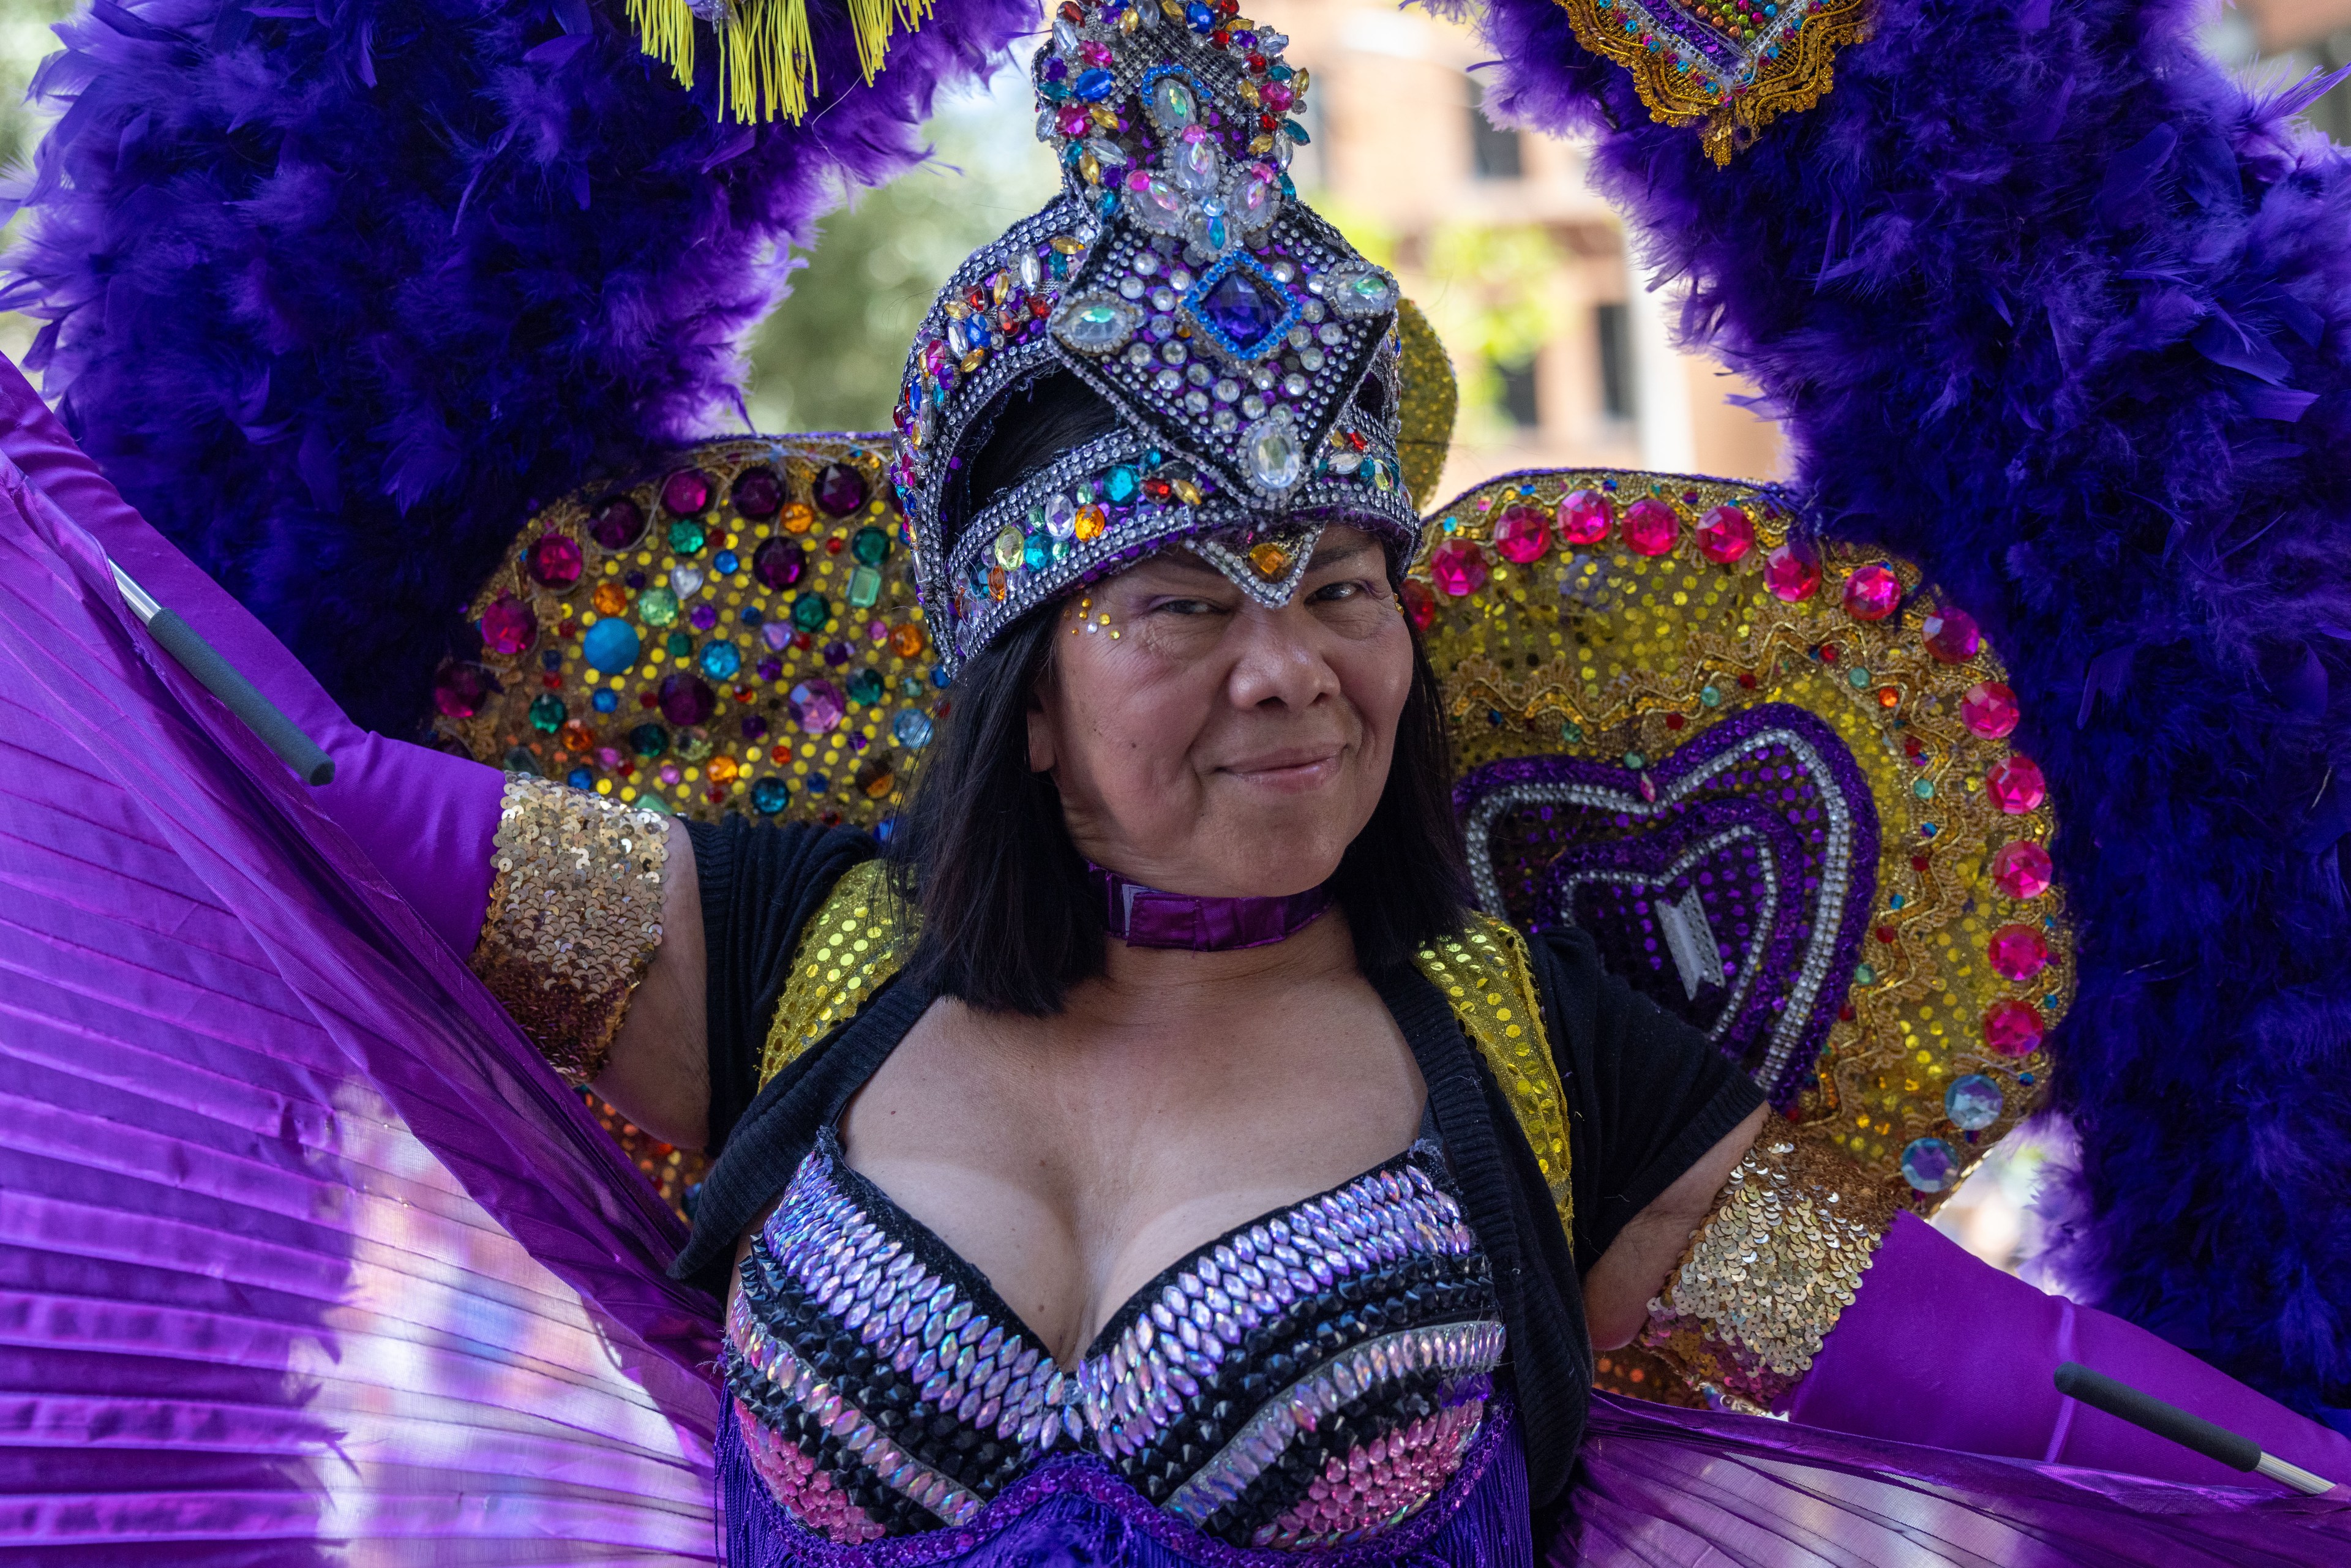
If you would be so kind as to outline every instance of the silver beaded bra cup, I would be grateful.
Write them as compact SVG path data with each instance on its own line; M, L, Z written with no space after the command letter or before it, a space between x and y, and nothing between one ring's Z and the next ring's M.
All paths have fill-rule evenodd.
M1397 285L1298 199L1286 170L1306 78L1281 60L1282 36L1237 22L1235 0L1178 7L1169 0L1067 1L1033 63L1040 138L1058 152L1064 193L967 261L950 279L918 333L902 385L893 476L912 536L919 590L945 661L957 665L1026 612L1172 543L1183 542L1262 603L1287 603L1323 527L1341 517L1376 534L1408 559L1420 528L1398 465ZM956 480L1017 390L1060 370L1074 373L1123 415L1127 428L1081 445L969 517Z

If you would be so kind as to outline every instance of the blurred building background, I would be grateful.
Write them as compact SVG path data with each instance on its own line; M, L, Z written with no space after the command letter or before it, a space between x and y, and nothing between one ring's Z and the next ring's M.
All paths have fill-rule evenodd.
M1292 168L1303 193L1366 254L1395 269L1449 346L1465 396L1444 487L1448 494L1514 468L1578 465L1637 466L1749 478L1777 476L1783 459L1775 428L1726 400L1747 390L1705 356L1681 353L1670 340L1677 306L1669 290L1653 293L1615 216L1587 187L1580 147L1496 126L1481 112L1475 69L1484 54L1466 27L1381 0L1250 0L1250 16L1291 36L1290 61L1311 71L1307 146ZM1024 58L984 92L943 102L931 129L938 155L932 164L858 199L826 221L787 298L750 343L752 421L765 430L866 430L886 427L906 345L943 277L971 250L1049 198L1058 180L1035 136ZM2207 23L2207 47L2253 82L2279 89L2310 70L2351 63L2351 0L2241 0ZM2002 1142L1936 1222L1989 1261L2014 1270L2033 1249L2032 1194L2063 1143L2018 1134ZM0 163L23 164L46 120L20 99L71 0L0 0ZM2309 118L2340 142L2351 143L2351 85L2321 99ZM0 351L21 355L36 324L0 314Z

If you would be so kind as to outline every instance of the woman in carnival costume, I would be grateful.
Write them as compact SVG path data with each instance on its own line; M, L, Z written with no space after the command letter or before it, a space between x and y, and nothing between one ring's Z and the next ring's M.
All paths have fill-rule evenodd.
M83 99L46 151L31 246L66 411L123 488L301 643L270 542L324 539L345 487L354 513L407 502L439 531L335 540L464 571L475 656L441 666L443 736L508 771L360 729L245 611L126 505L21 381L6 429L15 1539L88 1554L745 1563L2323 1562L2341 1554L2346 1503L2242 1477L2061 1397L2051 1375L2079 1361L2222 1424L2273 1457L2269 1473L2351 1477L2351 1443L2120 1317L2046 1296L1967 1258L1917 1218L2053 1066L2086 1129L2093 1275L2129 1286L2196 1250L2150 1241L2095 1160L2147 1113L2102 1074L2127 1052L2115 965L2168 930L2051 817L2100 810L2133 775L2044 716L2037 762L2006 745L2086 632L2059 635L1938 533L1900 533L1947 486L2030 570L2127 498L2277 596L2306 557L2197 528L2224 497L2286 517L2306 551L2327 512L2328 399L2340 303L2264 192L2339 235L2339 165L2231 97L2163 31L2046 12L1935 22L2055 37L2031 146L2115 145L2073 233L2030 208L2038 152L1915 167L1866 144L1957 44L1901 17L1851 46L1844 97L1819 98L1856 16L1489 16L1528 113L1601 106L1605 164L1778 399L1818 471L1809 513L1776 491L1669 476L1527 475L1422 519L1441 359L1399 295L1296 196L1280 167L1297 98L1280 38L1208 5L1061 7L1033 72L1063 194L950 280L913 350L887 455L872 443L735 438L655 458L706 364L653 374L657 335L517 341L510 395L479 393L493 457L463 455L429 360L376 335L376 381L282 402L266 375L219 417L164 416L190 378L217 377L233 321L324 377L319 305L365 269L246 244L297 204L164 157L204 117L261 111L220 90L129 110L140 71L202 76L279 26L316 111L415 33L244 14L197 50L187 19L109 11L67 59ZM814 179L811 137L691 122L701 174L651 133L554 186L491 176L502 157L559 171L562 111L534 147L418 152L399 211L462 164L457 223L405 233L454 281L453 337L581 298L517 258L575 246L606 166L674 194ZM2109 556L2144 579L2096 633L2123 640L2075 677L2076 730L2129 705L2134 664L2267 669L2261 636L2180 612L2197 572ZM2261 1322L2199 1339L2308 1409L2339 1387L2324 1210ZM108 561L199 627L339 768L306 792L168 659L116 594ZM2317 758L2337 661L2325 621L2340 575L2303 591L2304 658L2230 744ZM639 1125L712 1156L689 1238L557 1075L590 1085ZM846 32L737 14L721 59L737 110L847 47ZM1845 317L1782 253L1826 235L1827 275L1866 277L1951 204L1942 272ZM2260 998L2342 937L2339 888L2270 874L2262 906L2308 949L2212 984ZM2067 332L2054 262L2118 268L2168 290L2094 342ZM2003 444L1988 418L1925 462L1888 387L1964 402L1970 374L2038 441ZM365 630L390 668L333 684L375 715L421 688L429 624ZM611 50L585 11L492 35L558 73ZM1675 1375L1712 1410L1596 1396L1594 1345ZM805 214L708 213L704 269L664 286L721 287L708 269ZM1981 296L1999 374L1950 327L1925 353L1875 350ZM599 460L610 470L515 533L514 502ZM177 302L195 326L131 350L109 335ZM2199 355L2202 381L2113 382L2124 363ZM592 371L559 443L544 367ZM2201 419L2202 446L2123 441L2119 428ZM1932 570L1838 542L1863 517ZM2242 435L2239 422L2318 419L2304 443ZM843 821L879 821L922 754L885 848ZM499 75L498 114L528 103L531 71ZM193 458L233 423L248 444L214 466ZM644 9L673 60L694 24ZM1766 235L1768 277L1720 261ZM2180 866L2183 894L2251 873Z

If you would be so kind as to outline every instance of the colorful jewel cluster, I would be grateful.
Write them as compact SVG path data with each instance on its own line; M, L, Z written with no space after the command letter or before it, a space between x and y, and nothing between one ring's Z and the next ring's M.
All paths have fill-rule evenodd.
M625 486L588 487L534 516L470 606L483 644L479 661L445 663L435 680L438 732L481 760L640 806L708 819L735 809L885 830L909 764L932 735L944 677L899 555L902 530L874 446L852 437L717 441L680 454L664 471Z
M1064 194L965 263L942 294L915 341L895 418L902 436L893 476L914 529L924 591L955 660L968 656L1011 620L1126 560L1182 539L1267 603L1286 601L1323 522L1343 514L1412 549L1418 523L1398 462L1397 285L1298 202L1283 165L1304 130L1292 119L1306 81L1280 57L1286 39L1238 16L1236 5L1064 2L1034 66L1040 138L1053 144L1064 168ZM956 516L959 466L988 438L1005 394L1059 369L1072 372L1125 413L1131 428L996 499L977 517Z
M811 1531L849 1543L965 1522L1047 1452L1090 1448L1155 1505L1235 1544L1311 1546L1356 1537L1407 1517L1444 1488L1478 1430L1504 1346L1487 1268L1429 1150L1418 1148L1324 1196L1287 1208L1200 1249L1162 1276L1112 1319L1074 1373L1065 1373L982 1280L844 1163L829 1133L805 1160L747 1257L729 1319L726 1367L754 1462L781 1504Z
M1808 1082L1781 1083L1788 1113L1904 1188L1925 1212L2045 1092L2045 1039L2073 994L2069 936L2051 877L2049 791L2036 765L2010 744L2021 714L1997 660L1967 614L1923 591L1911 565L1835 547L1816 555L1788 538L1790 517L1773 492L1730 482L1599 471L1509 476L1442 507L1404 594L1447 692L1486 885L1515 921L1606 915L1611 963L1661 1004L1705 1026L1746 1015L1763 1026L1723 1044L1740 1059L1769 1062L1784 1007L1802 998L1824 1027ZM1477 821L1477 800L1532 783L1543 788ZM1751 1005L1758 985L1778 993L1760 1013Z

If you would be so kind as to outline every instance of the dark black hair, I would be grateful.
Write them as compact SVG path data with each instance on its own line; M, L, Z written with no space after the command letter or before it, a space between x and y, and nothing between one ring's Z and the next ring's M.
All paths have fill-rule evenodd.
M1102 973L1107 956L1103 908L1068 830L1057 787L1028 764L1028 711L1053 645L1060 605L1043 605L1005 630L959 670L933 743L924 754L887 847L895 890L920 915L920 934L906 967L907 981L987 1010L1049 1016L1061 1009L1070 985ZM1372 817L1345 852L1331 883L1365 971L1404 964L1421 945L1462 928L1470 896L1465 849L1451 800L1452 762L1439 686L1414 631L1412 683L1400 716L1388 779ZM968 467L963 518L1063 452L1117 426L1118 415L1073 377L1061 374L1014 395Z

